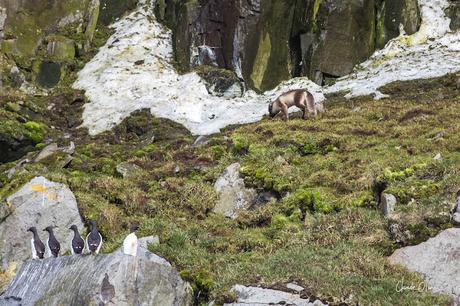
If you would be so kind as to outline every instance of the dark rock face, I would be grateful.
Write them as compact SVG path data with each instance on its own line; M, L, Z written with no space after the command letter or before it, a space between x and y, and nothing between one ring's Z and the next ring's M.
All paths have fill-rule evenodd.
M399 0L388 0L384 1L380 1L379 5L376 28L376 43L377 48L382 48L390 39L399 35L400 33L400 25L402 25L404 30L407 34L412 34L416 32L420 26L421 22L420 13L418 6L417 0L407 0L403 1Z
M0 164L18 159L28 152L34 149L34 145L35 145L33 141L25 137L21 137L21 139L16 139L8 135L0 134Z
M375 15L375 4L373 0L368 0L364 1L342 1L326 2L320 6L317 17L313 16L317 29L312 33L313 41L311 45L304 43L308 48L304 48L302 56L306 61L304 68L304 72L318 84L322 83L324 75L329 75L335 77L343 76L351 72L355 64L363 61L371 55L375 47L374 41Z
M100 11L99 16L98 23L104 25L108 25L115 21L118 18L122 16L125 12L133 9L136 7L138 0L100 0Z
M43 87L47 88L51 88L57 85L59 82L61 78L61 65L58 63L47 61L45 61L40 64L39 72L36 80L37 84Z
M451 30L455 31L460 29L460 1L456 0L450 0L450 7L446 10L446 14L451 20L450 26Z
M338 1L324 0L286 0L249 1L237 0L202 0L196 1L162 0L157 2L155 10L157 17L173 30L173 36L176 60L180 69L186 71L200 65L211 65L235 71L251 88L261 91L274 87L281 81L295 76L306 75L318 83L322 83L325 77L338 77L348 74L356 64L368 58L377 47L382 47L390 39L399 35L399 23L403 24L405 31L410 34L415 32L420 24L420 15L416 0L397 1L393 0L342 0Z

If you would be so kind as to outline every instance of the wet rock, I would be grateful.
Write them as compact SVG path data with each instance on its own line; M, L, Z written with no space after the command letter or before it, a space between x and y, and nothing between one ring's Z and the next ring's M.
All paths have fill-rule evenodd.
M141 168L138 166L132 163L126 162L124 162L117 165L116 168L117 173L123 177L123 178L127 178L133 175L135 172L140 170Z
M176 270L164 259L150 252L139 246L136 257L126 255L119 250L111 254L100 254L96 256L69 256L29 261L25 263L5 292L0 298L0 305L99 305L103 304L112 305L168 305L179 306L192 305L192 296L190 287L187 282L183 281Z
M240 163L234 163L225 169L221 177L219 177L214 186L214 188L219 194L219 200L213 210L215 213L219 213L231 218L235 218L237 215L237 211L241 209L248 209L256 198L256 191L253 189L248 189L245 187L243 178L241 178L239 170L240 168Z
M424 278L427 286L433 293L450 295L454 301L455 306L460 302L460 288L458 284L460 272L460 229L456 228L452 228L440 232L436 237L432 238L425 242L415 246L406 247L395 251L389 258L391 263L402 265L411 271L416 272Z
M327 305L318 300L312 301L308 299L301 298L299 294L294 294L272 289L267 289L256 287L248 287L241 285L235 285L231 290L236 293L237 297L237 301L233 303L225 304L223 305L232 306L258 305L262 306L265 305L286 305L309 306L320 306Z
M7 198L6 203L1 205L3 208L0 214L0 256L2 263L2 267L6 268L14 262L21 264L31 257L30 242L31 234L26 231L29 227L34 226L38 229L39 235L44 242L47 236L42 230L46 227L51 225L59 227L55 230L56 237L61 243L61 254L70 252L69 243L64 243L71 240L71 231L67 229L74 223L79 229L83 229L84 226L81 220L76 200L73 194L67 186L49 181L43 177L36 177L14 194Z
M381 210L384 216L387 217L391 217L394 211L397 201L397 200L395 196L391 194L384 193L381 195L380 204Z
M56 62L48 61L44 61L40 64L36 80L37 84L42 87L47 88L52 88L56 86L59 82L61 78L61 64L60 64Z

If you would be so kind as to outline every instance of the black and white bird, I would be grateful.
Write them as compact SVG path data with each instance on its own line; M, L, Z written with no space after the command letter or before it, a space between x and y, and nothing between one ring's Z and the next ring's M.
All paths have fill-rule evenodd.
M82 254L85 246L85 242L84 241L81 237L78 231L78 229L76 225L72 225L69 229L73 231L74 232L74 236L72 240L71 241L71 251L72 255L78 254Z
M138 237L137 239L136 233L135 233L139 226L135 224L131 226L130 230L130 234L124 239L123 244L123 253L128 255L135 256L137 255Z
M44 257L45 250L45 246L43 242L40 239L38 235L37 230L35 227L31 227L26 231L30 231L33 235L33 238L31 239L31 243L32 259L43 259Z
M95 221L91 221L91 230L89 234L87 235L86 240L86 245L88 250L94 255L94 254L98 254L102 245L102 237L97 228L96 223Z
M49 236L48 237L46 245L47 247L47 257L52 257L50 256L58 257L60 249L60 244L56 238L55 238L53 230L54 227L53 226L49 226L45 228L44 231L47 231Z

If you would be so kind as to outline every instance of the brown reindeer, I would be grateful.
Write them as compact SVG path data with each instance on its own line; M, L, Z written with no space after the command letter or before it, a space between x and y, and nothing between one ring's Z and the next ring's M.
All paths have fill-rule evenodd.
M322 111L322 108L319 108L315 103L313 95L309 92L305 90L301 89L295 89L282 94L274 101L269 104L269 113L272 119L274 117L279 113L282 112L284 116L284 120L289 120L288 108L294 105L301 109L303 114L302 117L303 119L307 119L307 112L313 114L315 117L319 111Z

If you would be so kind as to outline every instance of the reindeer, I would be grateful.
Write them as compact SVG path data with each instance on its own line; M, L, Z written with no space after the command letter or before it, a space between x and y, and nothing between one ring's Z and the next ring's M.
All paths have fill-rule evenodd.
M316 105L314 98L312 94L306 90L300 89L295 89L282 94L274 101L269 104L269 113L271 118L274 118L278 113L282 112L284 116L284 120L289 120L288 108L294 105L301 109L303 114L302 117L303 119L307 119L307 112L313 114L315 117L318 113L324 111L320 105Z

